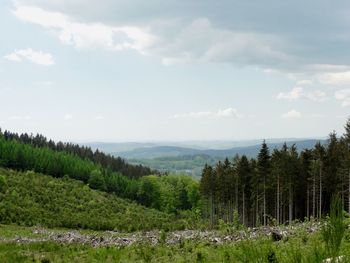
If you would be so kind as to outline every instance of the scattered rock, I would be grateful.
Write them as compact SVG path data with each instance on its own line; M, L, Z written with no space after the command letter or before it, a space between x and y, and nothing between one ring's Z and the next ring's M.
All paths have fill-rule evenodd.
M45 234L49 232L45 229L46 228L39 227L35 227L32 229L32 233L35 234Z
M322 261L322 263L339 263L346 262L343 260L345 260L344 256L339 256L335 258L328 258Z
M120 247L129 246L136 243L146 243L156 246L159 242L160 231L154 231L130 233L121 233L113 231L107 231L102 233L89 235L80 233L79 231L71 231L61 232L53 231L51 232L47 229L39 227L35 227L31 231L36 234L46 234L46 236L41 238L30 238L18 237L10 239L0 237L0 242L10 242L23 243L49 241L61 243L77 243L89 245L94 247L109 246L115 246ZM168 245L180 244L184 240L196 240L216 244L239 242L243 240L254 240L263 237L271 236L274 241L285 240L289 237L295 235L302 227L305 231L314 232L320 229L320 223L310 222L304 224L300 227L283 226L273 227L269 227L249 228L245 231L233 231L230 235L224 234L214 230L210 231L190 230L168 232L167 234L165 242Z

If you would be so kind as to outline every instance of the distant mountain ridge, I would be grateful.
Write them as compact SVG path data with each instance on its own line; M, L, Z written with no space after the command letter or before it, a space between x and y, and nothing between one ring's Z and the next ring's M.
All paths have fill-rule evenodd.
M130 151L114 152L111 154L118 156L128 159L150 159L164 157L175 157L185 155L207 155L213 157L218 157L222 158L235 156L236 154L241 155L245 155L249 157L256 157L260 149L261 144L256 144L256 145L240 147L235 147L228 149L197 149L184 147L174 146L156 146L136 148ZM287 141L287 146L292 146L294 143L299 151L309 148L313 148L316 143L319 142L324 145L328 140L312 139L305 139L307 140ZM271 151L276 148L281 148L284 142L272 143L266 142Z
M177 148L184 148L194 150L226 150L236 148L242 148L252 146L261 145L263 139L252 139L250 140L242 140L238 141L220 140L202 141L198 140L186 141L156 141L134 142L133 141L127 142L93 142L77 143L80 145L88 146L94 150L98 149L103 152L116 154L121 153L124 155L125 152L129 152L137 149L138 150L142 148L165 147L174 147L175 152ZM322 141L326 139L326 137L321 137L317 138L272 138L266 139L266 143L271 144L277 144L287 142L298 142L311 140Z

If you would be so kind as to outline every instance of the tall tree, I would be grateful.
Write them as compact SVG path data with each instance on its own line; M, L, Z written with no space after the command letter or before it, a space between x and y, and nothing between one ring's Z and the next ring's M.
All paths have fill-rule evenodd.
M266 198L266 193L267 185L266 185L268 177L270 173L270 156L268 147L265 141L264 139L260 151L258 155L258 170L259 176L262 181L263 201L263 225L266 226L267 222Z
M215 209L214 211L215 187L215 180L214 176L213 169L212 167L206 164L203 170L201 179L200 188L201 194L207 199L207 203L208 203L207 209L210 219L211 226L212 225L214 225L214 217Z
M245 155L243 155L238 163L237 168L237 174L239 178L240 183L241 195L241 205L242 223L246 225L247 223L247 215L250 210L251 185L251 174L249 161Z
M319 142L315 145L314 152L315 158L318 169L318 173L319 177L318 176L319 187L318 192L319 190L318 205L318 216L320 219L322 214L322 210L323 190L323 168L325 153L325 149Z
M312 174L312 151L308 149L302 151L300 157L300 181L299 186L297 189L298 191L297 196L299 196L301 200L306 190L306 196L304 196L304 212L306 216L309 220L310 216L311 206L310 199L311 201L311 194L312 190L311 186L313 181Z
M343 136L345 145L345 163L348 164L344 166L348 169L348 187L347 185L348 191L347 190L348 198L348 213L350 213L350 117L349 117L344 127L345 128L345 132Z

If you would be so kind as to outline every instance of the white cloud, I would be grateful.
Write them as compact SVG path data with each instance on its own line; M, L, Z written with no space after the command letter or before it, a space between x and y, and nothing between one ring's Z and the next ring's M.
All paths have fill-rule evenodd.
M317 118L318 119L327 117L328 116L324 114L320 114L317 113L309 115L312 117L310 118Z
M15 53L17 52L13 52L13 53L8 54L3 57L6 59L12 61L20 61L22 60L20 56Z
M184 27L180 31L167 39L162 38L162 43L154 48L154 52L160 55L164 64L169 64L195 62L229 62L244 65L248 64L265 65L279 61L287 61L292 59L282 51L282 41L271 35L259 33L238 31L233 31L219 28L214 26L208 18L197 18L192 21L192 23Z
M53 57L50 53L46 53L41 51L35 51L30 48L26 48L28 49L24 49L16 50L13 52L4 56L4 58L11 61L15 61L19 62L25 60L27 60L40 65L49 66L54 64L55 63Z
M303 79L305 80L301 80L297 81L297 85L305 85L303 86L308 85L312 85L313 83L313 81L311 80Z
M73 119L73 115L68 113L69 114L67 114L62 118L65 120L69 120Z
M336 64L327 64L325 63L321 64L308 64L302 67L304 71L312 72L316 73L321 72L331 73L336 72L341 72L345 71L350 70L350 68L348 65Z
M291 90L291 91L284 93L283 92L279 93L276 97L277 99L284 100L293 101L298 100L302 98L308 99L313 101L322 102L326 100L327 98L327 96L325 92L320 90L318 90L306 92L304 90L302 87L296 87Z
M147 29L139 27L125 26L115 27L103 24L104 23L86 23L76 22L68 16L57 12L52 12L36 7L18 5L13 12L15 16L24 21L36 24L48 29L54 33L63 44L72 45L77 48L88 48L101 47L114 50L130 49L134 49L142 53L144 52L146 48L154 42L155 38L147 32Z
M11 121L20 120L31 120L32 118L32 117L28 115L22 116L14 115L9 117L8 116L8 120L13 120Z
M228 108L223 110L219 109L219 110L215 112L211 111L193 112L180 114L176 114L175 113L174 118L180 119L181 118L199 118L197 119L204 118L240 118L242 117L241 113L240 115L237 110L233 108Z
M334 72L321 74L319 78L321 83L325 84L338 85L346 85L350 84L350 70L346 71L338 72Z
M188 24L165 21L154 21L143 26L133 26L122 24L116 26L98 22L77 22L71 17L63 13L48 11L38 7L22 5L17 5L13 12L16 17L24 21L39 25L54 33L61 42L79 48L89 48L100 47L112 50L118 50L133 49L142 54L158 56L164 64L207 62L227 62L242 65L250 64L259 65L267 65L289 61L292 58L283 51L288 42L269 34L222 29L214 26L208 18L195 18Z
M93 119L97 121L102 120L106 119L105 118L105 117L101 115L96 115L98 116L94 116Z
M300 118L302 116L300 112L295 110L296 109L293 109L289 111L281 116L283 118Z
M283 99L291 101L295 100L300 99L302 95L303 89L302 87L294 87L290 92L284 93L283 92L279 93L276 97L278 99Z
M322 102L326 100L327 100L327 96L325 92L320 90L314 90L316 91L306 93L305 92L304 97L313 101Z
M8 117L9 120L20 120L23 118L20 116L15 115L13 116Z
M345 107L346 106L350 106L350 89L342 89L344 90L339 90L335 92L335 98L341 102L341 105Z
M43 87L50 88L54 86L55 85L54 82L50 81L38 81L33 84Z

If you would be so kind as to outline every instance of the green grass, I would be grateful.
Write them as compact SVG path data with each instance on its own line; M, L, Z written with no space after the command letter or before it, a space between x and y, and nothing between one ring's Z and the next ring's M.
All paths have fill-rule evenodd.
M0 262L83 262L167 262L225 262L258 263L262 262L297 263L320 263L327 258L327 251L321 233L307 234L301 231L296 235L283 241L274 242L268 237L250 241L249 240L220 245L215 244L198 240L184 240L178 244L174 245L165 245L163 242L158 245L142 244L137 244L127 247L104 247L94 248L88 245L74 244L63 244L52 242L43 242L24 244L0 242ZM15 236L15 233L23 237L33 237L32 228L24 227L2 225L0 229L0 238L4 233L11 237ZM339 255L343 255L342 263L346 262L350 262L350 253L349 230L347 230L345 239L342 243L340 247ZM48 231L61 232L59 228Z
M186 221L169 214L153 209L147 208L127 200L116 197L115 195L90 189L89 187L81 182L67 178L63 178L59 179L31 172L19 172L6 169L0 169L0 177L4 179L0 192L0 223L5 224L16 224L26 226L40 225L50 227L79 228L97 230L110 230L125 231L148 230L157 228L172 229L182 229L186 227Z
M0 254L1 262L175 262L279 262L300 262L304 263L321 262L326 258L325 251L319 235L314 235L307 243L303 243L300 239L293 239L286 242L273 242L268 239L263 239L256 241L244 241L234 244L220 245L191 241L185 241L181 244L169 246L135 245L123 248L109 247L93 248L87 245L71 244L60 244L51 242L47 242L26 244L4 243L0 243ZM341 249L341 255L346 256L342 262L349 262L350 251L350 247L349 243L344 243Z

